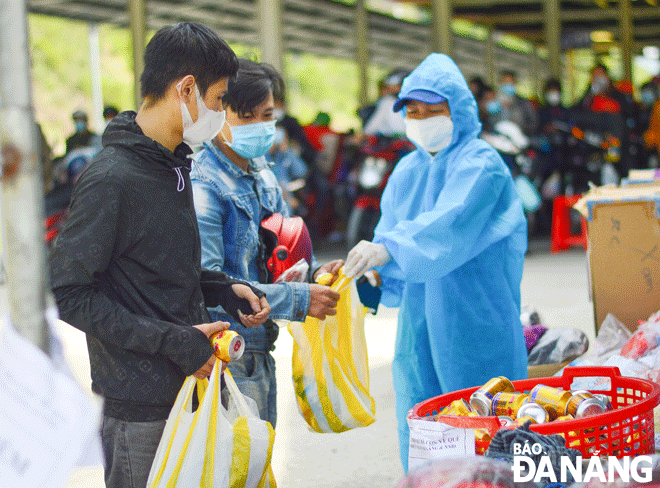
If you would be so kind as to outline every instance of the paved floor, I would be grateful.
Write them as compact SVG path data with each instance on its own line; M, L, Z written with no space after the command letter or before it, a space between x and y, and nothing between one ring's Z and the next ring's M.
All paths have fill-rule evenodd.
M278 379L278 418L276 442L273 457L274 474L280 487L311 488L329 488L394 487L402 475L398 453L391 368L396 324L396 310L381 307L377 316L369 316L365 325L369 353L370 371L370 390L376 401L378 419L371 426L340 434L318 434L309 431L297 409L291 383L291 360L292 340L287 331L282 329L275 353ZM555 255L549 254L549 242L534 242L526 259L522 287L522 302L537 307L545 326L578 328L586 332L591 340L594 336L594 324L592 304L589 300L586 257L583 249L574 249ZM89 385L89 372L83 334L67 326L62 331L69 360L77 377L85 385ZM95 488L103 486L101 467L77 470L73 473L67 488ZM345 257L345 250L338 245L316 254L320 261Z

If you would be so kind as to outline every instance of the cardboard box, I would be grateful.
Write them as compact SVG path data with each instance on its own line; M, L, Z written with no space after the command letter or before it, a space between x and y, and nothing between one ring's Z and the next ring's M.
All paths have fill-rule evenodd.
M593 300L596 331L610 312L632 331L636 330L640 321L644 321L660 309L660 188L655 186L607 187L595 188L583 197L575 206L588 220L588 254L592 300Z

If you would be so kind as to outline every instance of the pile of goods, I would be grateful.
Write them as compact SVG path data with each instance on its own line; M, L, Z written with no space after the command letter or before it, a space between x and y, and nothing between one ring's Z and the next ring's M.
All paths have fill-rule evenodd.
M432 419L441 422L444 416L486 417L495 415L503 428L514 428L526 423L537 424L578 419L612 410L612 405L609 397L603 394L594 394L585 390L568 391L538 384L528 393L515 391L513 383L502 375L491 379L471 394L469 402L464 399L456 399L437 413ZM475 429L475 437L478 454L482 454L491 439L487 429ZM579 447L580 439L574 439L569 442L569 447Z

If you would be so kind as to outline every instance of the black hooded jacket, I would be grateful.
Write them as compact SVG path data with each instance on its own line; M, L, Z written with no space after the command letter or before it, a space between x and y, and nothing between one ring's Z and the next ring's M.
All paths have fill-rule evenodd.
M105 397L105 415L131 421L166 419L184 379L202 367L214 352L204 333L191 326L211 322L205 306L223 305L223 296L229 295L229 285L238 282L222 274L205 275L215 286L218 304L205 303L200 282L204 278L200 264L201 246L190 181L190 148L182 143L173 153L144 134L136 122L134 112L124 112L111 121L103 136L103 149L80 177L73 192L69 215L65 227L56 240L50 257L53 289L62 319L86 333L91 366L92 390Z

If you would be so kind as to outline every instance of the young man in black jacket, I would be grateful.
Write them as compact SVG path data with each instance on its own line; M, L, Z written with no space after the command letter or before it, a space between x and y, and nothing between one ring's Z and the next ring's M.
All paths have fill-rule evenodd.
M107 488L144 488L164 425L182 383L187 375L209 376L215 360L208 336L229 326L224 322L211 323L206 308L220 306L247 326L257 326L264 322L270 310L264 294L244 283L229 279L225 274L201 269L201 247L189 176L191 145L214 137L225 122L222 101L229 77L234 77L239 67L234 52L213 31L199 24L184 23L163 28L155 34L145 50L145 68L140 80L144 101L138 113L125 112L112 119L103 136L103 149L80 177L73 193L67 224L57 239L51 257L52 285L62 319L86 333L91 366L92 389L105 398L102 441L105 458L105 478Z

